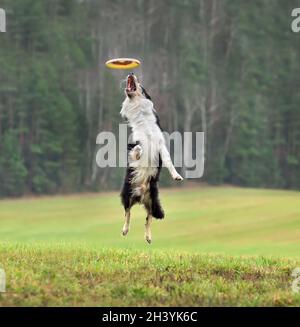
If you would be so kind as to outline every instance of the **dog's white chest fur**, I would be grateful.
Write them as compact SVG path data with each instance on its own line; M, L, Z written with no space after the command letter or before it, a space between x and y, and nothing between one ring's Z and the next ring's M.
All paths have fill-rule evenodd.
M173 164L168 150L166 146L164 137L156 121L155 110L154 110L152 101L138 96L132 99L126 98L122 106L121 115L127 119L132 130L132 139L133 143L139 142L142 154L138 160L129 161L129 166L135 168L135 176L133 182L136 184L142 184L151 176L155 175L161 159L163 166L167 167L171 175L174 180L183 180L176 170Z
M133 167L141 167L145 168L156 167L158 166L159 153L161 144L164 143L164 138L162 133L156 122L156 118L154 114L153 104L151 100L138 98L139 99L130 100L126 98L122 105L121 116L126 117L132 130L132 141L140 143L143 150L143 154L139 160L129 164Z
M134 141L137 141L139 137L155 138L158 142L159 141L163 140L163 136L159 128L156 123L156 118L153 111L153 104L150 100L146 99L138 99L131 101L127 98L123 103L121 113L122 116L127 118L129 124L132 129Z

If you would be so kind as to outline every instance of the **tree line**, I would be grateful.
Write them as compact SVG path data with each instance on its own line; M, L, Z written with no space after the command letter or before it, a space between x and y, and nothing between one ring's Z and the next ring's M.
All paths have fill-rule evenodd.
M279 1L258 0L248 1L216 0L50 0L3 0L0 6L6 10L6 33L0 33L0 196L14 196L29 193L37 194L94 190L119 189L124 172L123 168L98 168L94 157L97 153L96 136L100 131L118 131L120 105L124 97L122 81L127 73L109 70L103 65L107 59L117 57L136 57L142 60L142 66L135 71L153 99L163 127L167 131L203 131L205 135L206 157L203 181L215 184L229 183L244 186L300 189L300 151L299 34L293 33L290 26L292 21L291 12L299 3L295 0ZM168 175L162 177L162 185L170 185Z

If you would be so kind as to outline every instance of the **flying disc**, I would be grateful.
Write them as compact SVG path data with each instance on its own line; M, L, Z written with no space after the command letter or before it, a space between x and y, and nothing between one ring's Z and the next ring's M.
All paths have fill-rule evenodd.
M105 63L107 67L114 69L130 69L138 67L141 64L139 60L131 58L115 58L117 59L113 59L109 60Z

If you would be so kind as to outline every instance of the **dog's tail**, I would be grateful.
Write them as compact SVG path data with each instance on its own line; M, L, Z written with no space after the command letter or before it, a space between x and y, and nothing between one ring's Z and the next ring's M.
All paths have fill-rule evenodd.
M152 216L157 219L163 219L165 214L164 213L163 209L162 208L158 199L157 199L158 201L153 202L152 205Z
M153 217L159 219L163 219L165 215L160 203L158 190L157 181L158 180L151 180L150 183L150 188L151 206L151 212Z

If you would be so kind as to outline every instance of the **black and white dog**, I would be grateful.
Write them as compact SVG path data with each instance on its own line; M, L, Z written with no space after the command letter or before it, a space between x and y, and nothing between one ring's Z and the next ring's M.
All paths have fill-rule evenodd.
M183 180L176 170L171 160L159 122L158 117L150 97L138 80L136 76L132 73L127 78L127 83L125 91L126 97L122 105L121 116L127 120L132 131L132 144L128 144L128 165L125 179L121 195L122 203L125 210L125 221L122 232L124 236L128 234L130 221L130 209L134 204L139 203L144 205L147 213L145 228L145 238L148 243L151 243L151 225L152 217L159 219L164 219L164 212L159 201L158 190L158 181L162 165L168 168L171 175L174 180Z

